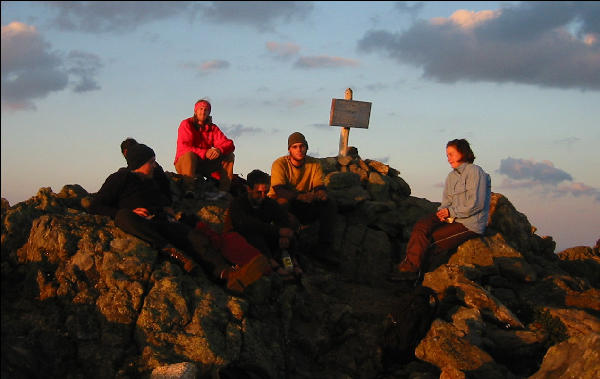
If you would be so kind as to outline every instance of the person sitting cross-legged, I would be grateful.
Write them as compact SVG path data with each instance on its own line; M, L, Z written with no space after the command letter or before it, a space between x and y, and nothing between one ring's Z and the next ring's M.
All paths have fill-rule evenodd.
M270 185L270 178L268 174L259 170L254 170L247 175L247 193L234 199L231 204L230 213L233 229L239 233L252 245L258 249L271 260L271 266L276 272L282 275L290 274L281 265L282 252L287 250L293 258L294 241L294 234L287 212L274 200L267 197ZM296 259L292 258L293 266L293 272L297 275L301 275L302 271Z
M319 221L318 242L318 247L309 251L315 258L332 265L339 265L339 260L334 256L333 245L333 229L337 212L335 200L329 197L324 182L324 175L319 161L315 158L307 156L308 144L303 134L299 132L294 132L288 138L288 154L277 159L273 162L271 172L271 187L267 196L274 199L298 219L303 226Z

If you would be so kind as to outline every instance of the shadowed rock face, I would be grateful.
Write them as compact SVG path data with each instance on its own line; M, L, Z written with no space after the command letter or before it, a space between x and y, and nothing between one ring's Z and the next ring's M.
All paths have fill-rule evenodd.
M597 377L600 301L597 272L600 259L598 247L576 247L554 255L555 244L550 237L538 237L526 218L503 195L493 194L489 229L485 235L466 242L456 250L431 258L422 284L435 292L440 307L423 309L408 301L416 289L410 284L389 283L384 278L402 258L413 224L440 204L410 196L410 188L396 170L380 162L360 159L355 148L350 156L321 159L330 193L340 205L335 227L334 245L342 264L333 270L305 255L299 257L305 273L299 282L288 283L273 275L261 278L241 297L232 296L202 272L190 275L140 240L119 230L109 218L86 213L91 194L78 185L66 185L58 194L44 187L31 199L11 206L2 199L2 302L2 377L87 377L92 378L165 376L185 378L210 377L226 365L230 373L251 368L273 378L395 378L416 375L423 377L544 377L562 374L577 377ZM172 185L175 210L186 216L197 216L218 231L222 229L229 200L208 201L184 197L186 187L178 174L167 173ZM413 346L389 346L402 340L388 338L390 316L408 316L394 326L399 335L411 335L408 325L427 317L424 332ZM307 250L315 247L317 226L305 228L299 244ZM203 183L196 183L197 194L206 190Z

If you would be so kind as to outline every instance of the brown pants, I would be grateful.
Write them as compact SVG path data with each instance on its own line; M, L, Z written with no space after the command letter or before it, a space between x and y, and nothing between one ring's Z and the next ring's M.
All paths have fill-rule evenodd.
M462 224L457 222L453 223L446 223L439 220L435 213L424 217L417 222L414 227L407 246L406 259L415 267L420 267L428 252L435 254L455 248L463 242L474 237L479 236L479 234L469 230Z
M191 177L202 176L210 177L211 176L219 181L219 190L224 191L230 191L231 183L233 176L233 167L235 157L233 153L222 155L218 158L213 160L202 159L196 154L192 152L189 152L179 157L175 165L176 170L179 174Z

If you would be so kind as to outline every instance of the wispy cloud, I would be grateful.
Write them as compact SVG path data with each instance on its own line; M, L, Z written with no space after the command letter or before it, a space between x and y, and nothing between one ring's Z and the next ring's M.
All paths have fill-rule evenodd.
M326 68L351 67L358 66L358 61L351 59L339 57L325 56L311 56L307 57L301 57L295 62L294 67L303 69Z
M578 197L581 196L588 196L593 197L596 201L600 201L600 191L597 189L580 182L573 182L572 176L565 171L555 168L551 161L537 162L531 160L515 159L509 157L501 161L500 167L497 172L508 177L496 188L507 189L525 189L535 191L539 194L560 197L570 195Z
M274 56L279 59L289 59L298 54L300 50L300 46L296 44L288 42L286 43L280 43L271 41L266 43L266 47L269 52Z
M475 12L460 9L448 18L437 18L426 21L417 21L408 30L401 32L382 30L369 30L357 44L361 52L380 52L402 63L408 63L422 68L424 77L442 82L451 83L459 81L484 81L501 83L510 82L552 87L600 90L600 6L588 3L568 3L553 6L543 2L527 2L516 5L506 6L498 10Z
M410 15L410 17L414 19L419 15L423 8L425 4L425 2L418 2L411 5L406 2L396 2L394 7L397 10L401 13L405 13L409 15Z
M101 60L97 55L77 50L73 50L68 54L68 58L67 60L70 67L67 71L71 75L76 76L79 80L75 83L74 90L76 92L84 92L101 89L95 79L98 72L103 66Z
M178 1L151 1L147 2L129 1L51 1L45 3L53 14L51 25L61 30L91 33L115 33L130 32L145 24L176 17L185 17L191 22L200 17L202 22L217 23L226 23L250 26L262 32L273 31L278 24L304 20L311 12L313 8L312 2L228 1L200 2Z
M97 55L76 50L66 53L51 50L51 44L47 42L35 27L19 22L13 22L2 27L1 38L1 71L2 107L11 110L36 109L33 100L43 98L54 92L65 90L68 86L70 77L74 77L73 88L75 92L83 92L100 89L95 77L103 64Z
M560 140L555 140L554 143L558 145L564 145L568 148L570 148L574 145L581 141L581 139L576 137L566 137L568 138L558 139Z
M264 1L228 1L226 2L217 1L199 5L205 20L209 22L227 23L247 25L257 29L259 32L273 31L276 25L283 22L288 23L294 21L302 21L312 12L313 8L312 2L302 2L284 1L280 2Z
M44 3L56 14L52 20L52 25L61 30L91 33L116 33L132 31L144 24L186 14L193 14L194 2L163 1L140 2L136 1L52 1Z
M195 71L200 74L206 74L217 71L224 70L230 67L230 63L228 61L216 59L209 60L199 63L187 62L189 63L183 63L182 66L183 68L188 69Z
M248 127L241 124L235 124L228 126L222 126L223 133L227 135L227 137L234 140L238 138L243 135L255 135L264 133L264 130L260 128Z

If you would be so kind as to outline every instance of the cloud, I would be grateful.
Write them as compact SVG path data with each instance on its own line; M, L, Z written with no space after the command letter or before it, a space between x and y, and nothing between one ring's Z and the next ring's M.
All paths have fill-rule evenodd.
M538 194L562 197L570 195L578 197L581 196L588 196L593 197L596 201L600 201L600 191L597 189L580 182L574 182L571 175L562 170L555 168L552 162L536 162L531 160L515 159L509 157L501 161L498 172L509 177L509 179L505 179L497 188L514 189L524 189L535 190Z
M265 133L263 129L243 126L242 124L234 124L230 126L225 126L221 128L224 134L229 138L234 140L245 134L248 135L253 135Z
M583 3L571 3L558 6L545 3L528 2L491 11L472 12L467 10L458 10L448 18L435 18L428 21L417 21L406 31L397 33L384 30L369 30L358 43L359 52L381 52L402 64L410 64L422 68L424 77L446 83L454 83L460 81L483 81L501 83L513 82L548 87L600 90L600 6Z
M2 108L13 110L36 109L33 100L44 98L53 92L61 91L67 88L70 77L75 77L74 92L82 92L99 89L100 87L94 77L102 66L100 58L94 54L75 50L65 55L59 52L51 51L51 46L33 26L18 22L14 22L2 27L1 48L1 70Z
M394 8L399 11L399 12L408 14L411 18L415 19L419 14L423 8L425 4L424 2L418 2L414 4L410 5L405 2L396 2Z
M126 1L52 1L43 3L50 7L56 14L51 23L60 30L93 33L109 32L114 33L130 31L134 30L141 25L151 22L165 19L183 14L193 14L193 2L182 2L154 1L148 2Z
M296 99L291 99L287 101L287 104L288 108L296 108L304 105L306 100L302 99L294 98Z
M217 71L226 69L230 67L230 62L223 60L216 59L212 60L208 60L201 63L200 64L191 62L182 64L182 68L190 69L196 71L200 74L206 74Z
M541 162L536 162L531 160L517 159L509 157L500 161L499 173L507 176L512 179L521 180L530 180L542 184L553 184L555 185L563 181L572 181L573 179L571 175L562 170L555 168L553 164L547 161Z
M224 69L228 68L231 64L227 61L221 60L210 60L202 63L200 67L202 71L215 71Z
M585 196L593 197L595 201L600 201L600 190L597 189L580 182L575 182L556 185L549 185L533 180L516 180L506 179L496 188L503 189L524 189L534 191L536 194L557 197L563 197L571 195L576 197Z
M203 4L199 6L205 19L210 22L240 24L251 26L262 32L268 31L272 31L277 23L282 22L288 23L295 20L303 20L309 15L313 8L312 2L297 2L289 1L283 2L261 1L229 1L225 2L212 2L209 4Z
M568 195L569 194L577 197L582 196L590 196L595 198L595 200L600 202L600 190L589 186L583 183L578 182L574 182L567 186L561 186L556 189L556 196Z
M343 58L339 57L323 56L313 56L311 57L301 57L295 62L294 67L299 68L305 69L322 68L332 68L352 66L358 66L358 61L351 59Z
M288 59L298 54L301 47L293 43L285 43L271 42L271 41L266 43L266 47L269 52L273 54L276 58L281 59Z
M95 76L99 70L103 67L101 60L97 55L76 50L73 50L68 54L67 59L68 63L71 67L66 71L70 74L78 77L79 79L74 88L74 91L80 93L100 89L100 87L96 81Z
M577 137L566 137L566 138L555 140L554 143L560 145L565 145L569 148L571 148L574 144L578 143L581 139Z

